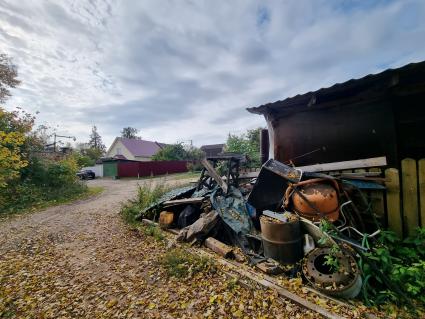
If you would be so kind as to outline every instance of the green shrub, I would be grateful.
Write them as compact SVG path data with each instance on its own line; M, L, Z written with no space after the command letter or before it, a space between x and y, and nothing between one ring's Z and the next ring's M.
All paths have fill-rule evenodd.
M121 208L121 214L124 220L128 224L133 224L137 223L136 218L142 210L158 201L169 189L162 183L155 184L145 184L139 186L137 195L135 199L131 200L127 203ZM145 216L148 217L153 217L151 216Z
M418 228L413 236L408 237L404 240L399 239L394 232L388 231L382 231L376 244L371 248L370 252L364 254L360 264L364 280L363 289L363 297L366 304L381 304L389 302L401 303L409 303L413 301L420 303L425 307L425 228Z
M32 158L28 165L21 173L21 178L9 184L7 188L3 189L0 195L0 212L5 213L14 213L34 207L46 206L50 202L62 202L68 199L74 198L87 191L87 186L78 179L76 175L77 167L76 162L71 158L67 158L60 161L56 161L45 159Z

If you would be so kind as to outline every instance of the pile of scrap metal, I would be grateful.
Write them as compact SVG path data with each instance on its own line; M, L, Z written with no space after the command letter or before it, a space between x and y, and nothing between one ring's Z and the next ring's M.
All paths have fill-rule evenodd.
M239 167L244 158L236 154L228 154L217 157L205 159L201 162L204 167L197 185L173 191L143 212L142 217L148 212L158 220L162 228L179 228L178 240L193 243L202 243L223 256L243 260L240 251L249 262L268 274L283 273L292 276L302 273L306 281L316 289L330 295L348 298L353 298L360 292L362 281L356 259L367 250L361 244L363 238L375 236L379 231L375 222L373 230L367 229L367 219L375 220L368 203L359 188L354 182L319 173L304 172L274 160L267 161L262 167L258 177L243 184L239 178ZM378 188L384 186L376 184Z

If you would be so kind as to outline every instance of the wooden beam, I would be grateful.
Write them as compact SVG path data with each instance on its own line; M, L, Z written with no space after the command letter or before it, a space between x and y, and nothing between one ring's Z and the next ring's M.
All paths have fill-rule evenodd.
M196 204L201 203L204 199L204 197L193 197L195 198L190 198L180 199L165 201L163 204L164 207L177 206L177 205L192 204Z
M402 182L403 204L403 212L405 231L405 235L412 235L415 229L415 228L419 226L419 211L418 202L417 173L416 160L409 158L402 160Z
M385 156L379 157L364 159L355 160L338 162L318 164L310 165L306 166L296 167L298 169L308 172L323 172L332 171L353 169L375 167L382 167L387 165L387 161ZM249 172L240 174L239 178L255 178L259 176L259 171L254 172ZM369 175L366 172L365 176L377 176L376 172ZM359 175L359 172L355 173L343 173L349 175Z
M311 172L318 172L338 170L355 169L362 168L387 166L387 161L385 156L379 157L364 159L354 160L330 163L318 164L306 166L296 167L297 169L301 169L302 171Z
M390 168L385 171L386 183L385 183L387 190L386 194L387 210L387 220L388 228L393 231L402 239L403 233L402 218L401 211L400 192L399 171L394 168Z
M255 171L253 172L248 172L242 173L239 175L239 179L249 179L258 177L259 173L259 171Z
M379 216L380 222L386 222L385 213L385 205L384 192L380 190L374 190L376 191L371 191L371 198L370 196L372 211L375 213ZM379 168L371 168L370 171L373 171L381 173L381 169ZM378 178L374 177L375 181L376 182L380 181L385 182L385 178ZM384 226L386 226L385 223Z
M231 256L233 252L233 248L223 243L212 237L208 237L205 241L204 244L205 246L215 252L221 256L225 258L227 258Z
M222 189L224 193L227 193L228 191L228 187L227 183L223 181L223 180L219 175L212 165L210 164L208 160L204 158L201 161L202 164L208 172L211 177L215 180Z
M418 167L419 185L419 193L420 207L421 227L425 227L425 159L421 159L418 163Z

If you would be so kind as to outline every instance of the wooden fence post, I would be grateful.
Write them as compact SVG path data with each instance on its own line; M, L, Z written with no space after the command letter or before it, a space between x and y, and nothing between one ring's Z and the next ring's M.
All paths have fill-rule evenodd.
M400 199L400 190L399 171L394 168L390 168L385 170L385 174L387 191L386 195L387 209L387 216L388 228L396 233L402 239L403 232L401 212Z
M403 212L405 231L406 236L413 234L415 228L419 226L419 210L417 188L417 172L416 161L412 159L408 158L403 160L402 161L402 182L403 204Z
M419 185L419 191L420 211L421 223L421 227L425 227L425 159L421 159L418 163L418 167Z
M377 191L371 191L370 193L370 197L372 210L377 216L378 217L381 224L386 227L389 224L386 224L387 219L385 215L384 193L381 189ZM382 174L382 169L380 168L371 168L370 167L369 172L377 172Z

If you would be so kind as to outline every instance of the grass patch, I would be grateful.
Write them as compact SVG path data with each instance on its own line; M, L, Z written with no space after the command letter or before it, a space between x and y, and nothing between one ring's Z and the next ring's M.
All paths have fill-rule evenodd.
M158 183L154 184L150 183L150 184L139 185L138 192L136 198L123 205L121 209L121 215L124 221L128 224L132 226L136 226L139 222L135 219L143 209L149 206L159 200L161 196L165 194L169 189L162 183Z
M169 251L162 256L160 260L161 265L166 269L168 275L173 277L180 278L186 278L191 277L195 274L201 272L215 272L216 268L213 261L209 258L195 255L181 248L176 248Z
M160 241L164 240L165 237L163 232L162 231L158 226L154 225L147 225L140 228L140 229L144 234L148 236L152 236L155 240Z
M194 172L176 173L177 174L168 175L168 176L173 178L173 180L180 180L184 179L197 178L199 179L201 172L196 172L196 171Z
M95 186L97 187L87 187L83 192L79 193L70 194L69 196L65 197L60 197L57 199L53 199L49 201L46 201L37 205L33 206L31 209L32 211L55 206L62 204L65 204L74 201L87 199L103 192L104 188L99 186Z
M22 195L18 196L18 199L16 203L12 203L7 209L0 213L0 218L4 218L16 214L22 214L32 212L78 200L83 200L101 193L105 189L102 187L88 187L84 185L66 188L62 189L60 188L53 191L49 189L46 189L43 195L43 188L29 188L22 191Z

